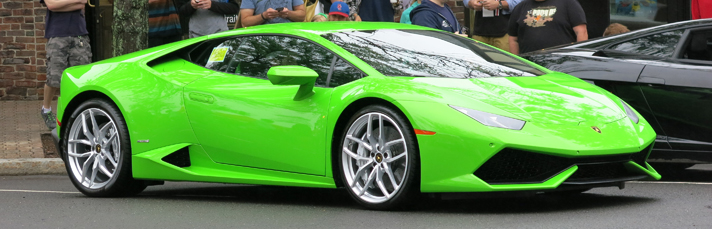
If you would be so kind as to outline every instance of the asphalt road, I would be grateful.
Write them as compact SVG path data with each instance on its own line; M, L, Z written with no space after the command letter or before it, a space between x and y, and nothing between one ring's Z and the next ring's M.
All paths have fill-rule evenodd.
M361 210L343 190L338 190L177 182L169 182L161 186L152 186L138 196L127 198L88 198L77 192L65 176L34 176L0 177L0 228L175 228L712 228L712 166L698 166L680 173L666 176L665 180L660 182L629 182L623 190L616 188L604 188L594 189L578 196L543 195L430 201L412 210L392 212Z

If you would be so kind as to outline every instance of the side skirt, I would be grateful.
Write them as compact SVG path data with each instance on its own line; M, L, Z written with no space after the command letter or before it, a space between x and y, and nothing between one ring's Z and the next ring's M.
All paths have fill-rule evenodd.
M212 160L208 156L201 146L184 143L164 147L138 154L132 155L132 168L134 179L154 180L187 181L250 184L265 185L288 186L323 188L335 188L334 179L330 177L302 174L280 171L246 167L216 163ZM165 161L164 158L169 155L186 147L188 148L190 160L189 166L185 167L180 167Z

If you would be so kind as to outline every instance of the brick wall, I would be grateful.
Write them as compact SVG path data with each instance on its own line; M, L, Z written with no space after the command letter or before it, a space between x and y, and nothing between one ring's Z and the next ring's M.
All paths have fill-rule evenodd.
M44 37L44 22L46 10L37 0L0 0L0 100L33 100L42 99L44 83L46 79L46 58L45 45L47 41Z
M455 14L457 20L459 21L460 25L464 27L465 25L465 17L464 12L466 8L465 9L464 5L462 1L449 1L447 4L449 5L451 9Z

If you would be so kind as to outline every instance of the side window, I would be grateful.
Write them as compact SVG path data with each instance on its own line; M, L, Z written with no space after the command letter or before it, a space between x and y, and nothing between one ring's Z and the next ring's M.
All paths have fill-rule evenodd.
M712 61L712 30L702 30L700 31L695 31L691 32L686 43L686 47L682 55L682 59L699 60L708 61Z
M316 86L325 86L333 54L327 50L311 42L298 38L282 36L253 36L244 38L241 44L234 54L234 68L227 68L227 72L257 78L267 79L267 72L270 67L284 65L296 65L306 67L315 70L319 75L316 82Z
M228 69L235 66L230 66L230 64L234 64L233 58L236 51L241 43L239 38L224 41L211 49L206 47L207 50L203 50L199 63L204 65L205 67L216 71L228 72L232 69Z
M334 87L342 85L350 82L364 77L362 72L358 69L354 67L344 60L338 57L334 66L334 70L331 76L329 86Z
M608 48L609 49L627 52L644 55L650 55L660 57L672 57L674 51L684 31L685 30L675 30L652 35L632 40L614 45Z

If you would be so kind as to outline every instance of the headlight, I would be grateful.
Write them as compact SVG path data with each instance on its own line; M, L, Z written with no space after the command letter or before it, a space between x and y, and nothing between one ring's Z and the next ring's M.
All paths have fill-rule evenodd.
M482 124L487 126L503 128L515 130L521 130L526 122L524 121L499 115L489 113L475 110L456 106L450 104L449 106L470 117L474 119Z
M621 102L627 115L634 123L638 124L639 120L639 118L635 112L624 102L621 99Z

